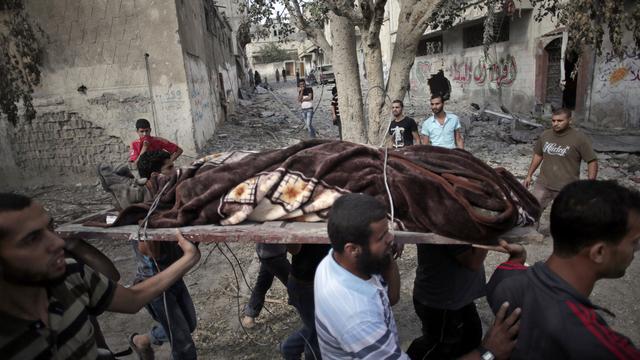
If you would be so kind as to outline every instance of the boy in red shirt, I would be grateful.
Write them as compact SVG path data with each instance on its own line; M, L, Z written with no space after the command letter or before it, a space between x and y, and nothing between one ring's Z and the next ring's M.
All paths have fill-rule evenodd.
M136 121L136 131L140 138L131 143L129 161L134 163L136 166L140 155L148 151L157 151L162 150L167 152L171 155L170 160L174 161L182 154L183 150L177 145L163 138L151 136L151 128L148 120L141 118Z

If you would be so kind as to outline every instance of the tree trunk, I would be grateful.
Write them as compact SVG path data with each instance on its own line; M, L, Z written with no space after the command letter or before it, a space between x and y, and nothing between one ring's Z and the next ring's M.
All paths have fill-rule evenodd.
M383 141L386 131L388 120L388 112L385 108L386 92L384 81L382 59L379 31L379 26L377 30L367 34L367 30L362 31L365 61L367 72L368 87L365 100L367 106L368 122L367 133L368 143L378 146ZM391 100L389 100L387 105L390 105Z
M400 37L396 37L396 43L393 51L393 55L390 68L387 89L387 94L393 99L398 99L403 100L408 90L409 86L410 72L415 60L417 44L419 40L414 38L415 37L407 33L407 36Z
M356 45L354 27L353 23L347 18L330 13L331 28L333 49L333 66L338 90L339 104L341 119L343 139L349 141L360 143L367 143L367 133L364 118L362 94L356 50Z

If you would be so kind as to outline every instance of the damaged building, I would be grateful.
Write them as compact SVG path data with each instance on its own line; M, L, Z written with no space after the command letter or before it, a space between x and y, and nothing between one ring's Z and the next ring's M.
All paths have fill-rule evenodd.
M41 27L45 35L41 84L35 90L33 103L38 114L32 121L21 120L14 126L6 121L0 121L0 149L3 155L0 163L3 173L0 182L2 187L32 182L36 184L63 174L68 178L86 178L94 175L96 165L100 162L118 163L127 160L128 144L136 138L134 123L137 118L148 118L152 125L153 134L177 143L184 149L187 160L196 156L217 128L234 109L242 83L246 80L245 57L236 40L237 25L227 19L224 13L238 13L237 4L231 1L220 3L210 0L179 1L167 0L154 1L126 0L119 1L93 0L50 1L44 0L24 0L25 10L34 23Z
M430 94L429 79L440 71L451 84L451 100L462 106L468 106L471 102L490 105L496 108L502 105L514 112L539 116L548 115L552 108L567 107L575 111L575 118L585 125L596 128L617 128L640 129L640 104L637 100L640 95L640 52L629 47L622 58L613 55L607 37L602 46L602 55L597 55L593 49L585 49L580 62L567 55L567 33L549 17L535 21L535 10L528 1L509 1L511 6L499 9L494 22L494 42L485 54L483 43L485 14L470 8L462 19L446 30L427 30L418 46L415 61L410 74L410 96L418 101L427 101ZM381 41L384 62L389 63L395 42L398 15L400 10L398 1L389 1L387 5L387 18L381 32ZM623 37L627 44L632 44L632 34L628 30Z

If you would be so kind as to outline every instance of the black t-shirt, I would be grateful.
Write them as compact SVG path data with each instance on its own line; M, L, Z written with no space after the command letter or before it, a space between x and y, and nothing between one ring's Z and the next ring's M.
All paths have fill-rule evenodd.
M392 141L395 147L410 146L414 144L413 137L413 132L418 132L417 124L414 119L405 116L402 120L398 122L394 119L391 123L389 129L389 133L392 137Z
M329 244L303 244L299 253L292 257L291 275L297 279L302 281L309 282L313 281L317 267L322 260L328 253L331 247Z
M458 262L456 256L471 250L471 246L465 245L438 245L418 244L418 265L415 278L413 295L416 300L424 305L437 309L450 310L457 310L469 304L476 299L485 295L485 275L484 268L477 271L472 271Z
M338 122L340 119L340 115L338 103L338 97L337 95L332 97L331 106L334 107L337 120Z
M313 95L313 89L310 87L305 87L302 91L302 95L303 97L309 95Z

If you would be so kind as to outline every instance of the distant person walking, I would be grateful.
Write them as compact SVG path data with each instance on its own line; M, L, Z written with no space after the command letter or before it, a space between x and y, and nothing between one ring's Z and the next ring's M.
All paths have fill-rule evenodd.
M276 82L279 82L280 80L280 73L278 68L277 70L276 68L275 73Z
M299 85L301 78L300 80L300 75L299 71L297 71L295 72L296 78L296 83L298 83Z
M312 124L313 114L313 90L311 87L307 87L304 79L300 79L297 84L298 84L298 101L301 105L302 113L302 117L309 132L309 138L316 138L316 133L315 129Z
M254 74L255 84L256 86L260 84L261 84L262 80L261 82L261 77L258 71L256 70Z
M286 82L286 76L287 74L285 69L283 68L282 70L282 74L283 82Z
M582 132L571 126L572 115L570 109L562 108L552 112L552 129L545 130L535 144L533 157L526 177L523 183L526 189L531 185L533 176L537 169L542 164L539 176L532 192L539 202L543 211L554 199L564 186L579 179L581 162L587 162L588 179L593 180L597 178L598 166L597 157L592 147L590 138Z
M332 115L333 125L338 126L339 134L339 139L342 140L341 123L339 108L338 103L338 93L337 88L335 85L332 89L332 98L331 105Z

